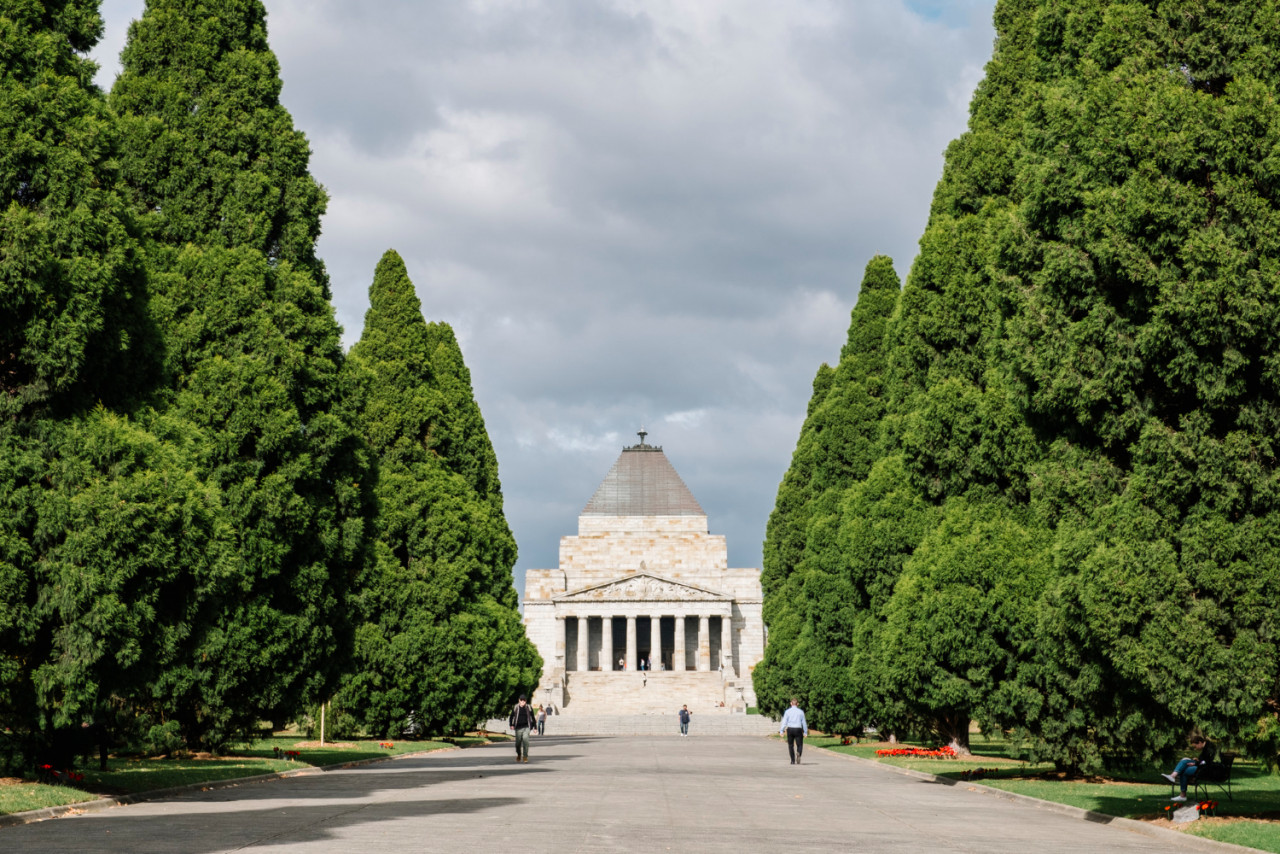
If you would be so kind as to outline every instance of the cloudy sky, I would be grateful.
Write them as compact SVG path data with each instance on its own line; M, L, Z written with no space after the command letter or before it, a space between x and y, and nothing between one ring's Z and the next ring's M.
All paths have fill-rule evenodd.
M991 0L485 0L354 2L350 0L266 0L270 41L282 67L284 103L313 146L312 172L331 194L320 245L348 346L360 336L374 264L388 247L403 255L429 319L448 321L457 332L499 460L508 517L519 543L518 590L526 568L556 566L559 536L575 533L577 516L622 449L643 424L708 512L712 532L727 535L731 566L759 566L765 523L793 450L818 365L837 358L865 264L876 253L890 254L904 280L916 252L946 144L964 129L968 102L992 47ZM144 0L104 0L105 35L96 52L104 88L114 80L129 21L141 15Z

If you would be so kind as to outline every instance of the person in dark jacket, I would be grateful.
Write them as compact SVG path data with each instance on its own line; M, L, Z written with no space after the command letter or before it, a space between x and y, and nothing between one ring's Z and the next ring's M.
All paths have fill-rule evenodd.
M1174 796L1171 800L1175 802L1182 802L1186 801L1188 781L1204 771L1206 767L1217 761L1217 749L1215 745L1199 734L1191 736L1190 743L1191 747L1200 751L1198 759L1184 758L1179 761L1172 773L1162 775L1172 783L1179 784L1181 791L1178 796Z
M516 761L527 763L530 731L536 724L536 717L533 709L526 701L526 696L521 694L509 718L509 724L513 729L515 733Z

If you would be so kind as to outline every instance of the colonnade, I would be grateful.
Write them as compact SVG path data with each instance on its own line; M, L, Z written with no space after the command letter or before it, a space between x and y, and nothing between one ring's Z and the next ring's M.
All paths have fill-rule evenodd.
M621 651L626 670L639 669L639 658L637 621L648 620L650 647L647 657L652 670L659 670L659 662L667 662L662 641L661 619L668 617L674 619L674 634L669 669L676 671L712 671L711 620L720 620L719 645L716 668L732 669L732 617L726 614L628 615L570 615L557 617L560 648L568 652L568 622L576 621L576 657L566 661L567 669L581 671L593 669L590 664L591 643L590 620L600 620L601 641L598 650L598 670L618 670L613 641L613 619L626 620L625 650ZM688 642L697 642L694 667L687 667ZM697 620L696 636L689 639L686 622L693 619Z

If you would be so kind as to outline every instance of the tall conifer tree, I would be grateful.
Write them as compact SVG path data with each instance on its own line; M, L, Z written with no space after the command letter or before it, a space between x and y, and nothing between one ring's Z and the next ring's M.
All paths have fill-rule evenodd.
M376 268L363 335L349 355L348 369L360 391L359 425L367 437L378 466L376 560L359 584L356 655L353 670L339 697L340 704L371 732L395 735L411 714L430 732L461 731L500 711L516 692L534 687L542 664L520 625L511 573L517 550L504 518L496 460L453 332L445 323L426 324L417 295L399 254L388 250Z
M94 2L10 4L0 11L0 309L4 317L0 339L0 717L29 751L55 727L108 719L118 710L127 721L141 720L165 699L157 689L162 673L190 654L199 615L225 566L227 535L220 527L218 493L192 471L192 456L202 437L179 419L162 418L138 403L150 396L157 375L137 243L114 163L119 134L100 91L91 82L96 68L85 56L100 34L101 22ZM0 748L0 765L17 759Z
M200 654L173 689L185 699L181 721L188 736L219 742L265 718L279 721L329 692L350 642L344 598L367 553L364 496L368 486L361 444L348 421L339 384L342 354L324 272L313 251L325 194L307 171L309 146L279 102L279 69L266 41L265 13L259 1L149 0L142 17L132 25L111 101L125 128L124 173L136 201L152 278L152 313L165 332L167 386L161 405L202 427L210 437L199 463L222 491L240 562L237 587L217 605Z
M1280 322L1274 283L1280 264L1280 187L1273 168L1280 150L1280 65L1273 51L1280 25L1275 4L1145 2L1002 0L996 6L997 47L973 101L969 129L951 148L890 339L888 440L878 469L900 459L908 492L872 489L872 478L849 493L864 515L882 517L895 493L913 540L893 547L901 568L892 596L873 614L873 677L895 694L880 712L932 725L951 737L972 714L994 729L1016 729L1033 754L1077 771L1155 754L1181 742L1190 727L1274 754L1280 701L1279 511L1274 492L1279 384L1271 356Z
M876 256L867 265L838 366L833 370L823 364L814 383L815 391L790 468L784 477L767 531L762 582L765 589L764 615L771 641L753 679L762 706L782 710L791 695L802 695L816 727L851 730L863 720L865 705L851 694L849 639L858 601L838 545L841 497L849 486L867 476L878 453L883 404L884 336L899 295L900 283L888 256Z

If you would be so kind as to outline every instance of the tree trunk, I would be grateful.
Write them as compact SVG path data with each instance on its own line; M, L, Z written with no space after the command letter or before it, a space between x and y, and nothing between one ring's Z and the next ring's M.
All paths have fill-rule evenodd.
M958 756L972 756L969 744L969 715L956 713L945 717L938 722L938 732Z

